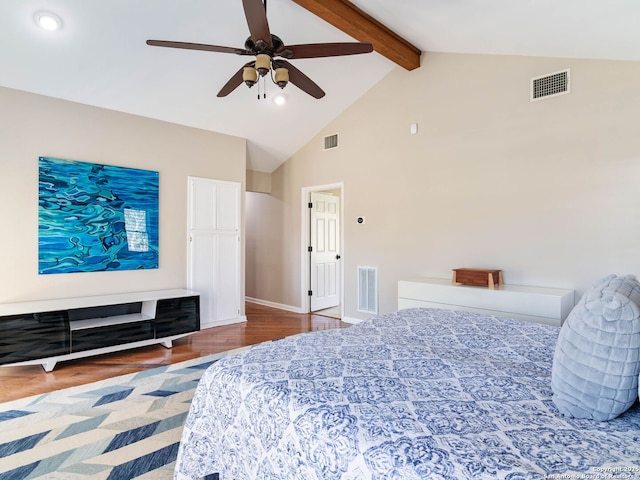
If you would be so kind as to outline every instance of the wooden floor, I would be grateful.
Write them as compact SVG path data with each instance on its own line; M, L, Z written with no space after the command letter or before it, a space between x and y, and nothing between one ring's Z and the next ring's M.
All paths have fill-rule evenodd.
M0 402L7 401L109 378L186 360L309 331L345 327L349 325L334 318L311 314L297 314L251 303L246 303L247 322L203 330L175 341L171 350L158 345L59 363L52 372L46 373L40 365L13 367L0 367Z

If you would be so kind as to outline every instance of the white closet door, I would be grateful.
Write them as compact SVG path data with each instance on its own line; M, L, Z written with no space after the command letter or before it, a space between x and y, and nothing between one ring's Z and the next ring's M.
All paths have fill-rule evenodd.
M215 285L216 283L216 296L218 300L216 304L216 321L227 323L240 315L240 270L238 267L240 255L240 239L239 235L233 232L222 232L217 235L217 246L218 252Z
M216 184L216 227L218 230L233 231L239 231L240 213L240 184L234 183L226 182Z
M217 194L218 186L215 181L206 179L194 178L189 177L189 229L202 230L216 230L218 222L217 216L218 210Z
M200 293L201 297L201 329L240 321L241 282L240 219L240 183L189 177L189 219L188 232L189 238L187 287Z
M215 310L217 302L217 295L215 294L216 270L217 235L209 230L194 230L190 233L189 240L188 278L187 289L199 292L200 296L200 310L201 328L208 328L208 326L216 321L216 314Z

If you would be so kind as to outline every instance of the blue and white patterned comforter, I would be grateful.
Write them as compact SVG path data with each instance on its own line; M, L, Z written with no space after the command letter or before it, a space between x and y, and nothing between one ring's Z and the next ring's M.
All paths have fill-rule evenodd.
M376 318L348 328L307 333L256 346L213 364L200 380L185 427L176 465L175 479L196 479L219 471L221 480L386 480L495 478L517 480L552 478L640 478L640 408L637 403L617 420L602 422L564 418L557 412L551 399L550 371L559 328L476 314L432 309L409 309Z

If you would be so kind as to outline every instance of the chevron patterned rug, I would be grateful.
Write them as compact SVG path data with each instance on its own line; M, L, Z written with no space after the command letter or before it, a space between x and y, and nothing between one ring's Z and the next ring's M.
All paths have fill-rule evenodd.
M125 480L136 478L150 480L172 479L174 465L183 427L197 383L206 368L219 359L242 349L238 349L119 377L0 404L0 480L42 479Z

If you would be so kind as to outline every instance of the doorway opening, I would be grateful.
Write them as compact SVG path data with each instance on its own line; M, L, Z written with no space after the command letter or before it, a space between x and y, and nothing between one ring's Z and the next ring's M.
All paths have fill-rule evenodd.
M301 304L306 313L311 312L335 318L343 318L343 283L342 252L344 244L343 213L344 209L343 194L343 182L302 188L302 241Z

